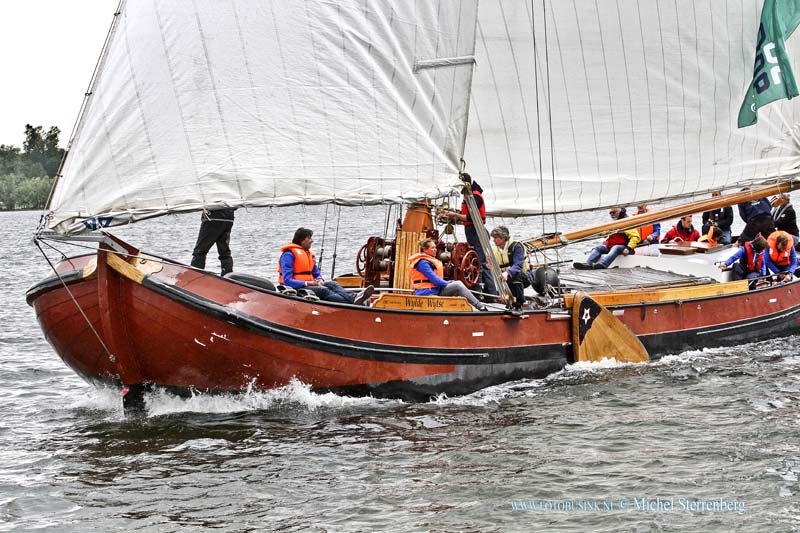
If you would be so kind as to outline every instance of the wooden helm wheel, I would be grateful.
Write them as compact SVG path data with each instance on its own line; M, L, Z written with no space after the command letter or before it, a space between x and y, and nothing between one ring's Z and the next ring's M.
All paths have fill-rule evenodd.
M356 268L358 273L361 277L365 277L366 272L367 256L367 250L368 244L364 244L361 248L358 253L356 259Z
M468 250L461 259L460 266L460 276L464 284L469 288L471 288L477 284L480 278L480 268L481 268L479 256L475 250Z

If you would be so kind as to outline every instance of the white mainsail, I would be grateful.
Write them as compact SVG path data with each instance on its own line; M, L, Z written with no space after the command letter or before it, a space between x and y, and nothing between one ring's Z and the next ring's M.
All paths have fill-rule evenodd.
M49 226L67 234L94 227L99 217L112 225L178 211L196 210L208 206L267 206L334 202L345 205L394 203L449 194L458 183L458 165L462 153L475 39L476 0L425 0L388 2L338 1L189 0L123 1L50 204Z
M775 102L761 110L758 125L737 130L736 115L751 78L761 1L658 0L484 0L479 3L456 0L315 1L205 0L154 0L150 2L124 2L50 205L50 226L65 232L81 231L85 219L104 215L113 224L208 206L260 206L334 202L345 205L404 202L449 194L457 183L458 161L463 156L469 173L483 186L490 214L519 215L571 211L676 198L794 174L800 163L797 100Z

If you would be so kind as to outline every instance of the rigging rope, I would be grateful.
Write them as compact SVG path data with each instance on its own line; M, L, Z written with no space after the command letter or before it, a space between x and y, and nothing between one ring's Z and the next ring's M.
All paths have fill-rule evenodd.
M338 244L338 240L340 223L341 211L341 206L339 206L337 212L337 220L335 237L334 244L334 251L332 257L331 279L332 281L334 277L337 254Z
M319 266L321 272L324 256L324 248L326 232L328 217L328 209L330 206L330 204L326 204L325 214L323 226L322 236L322 240L320 248L320 255L318 263L318 268Z

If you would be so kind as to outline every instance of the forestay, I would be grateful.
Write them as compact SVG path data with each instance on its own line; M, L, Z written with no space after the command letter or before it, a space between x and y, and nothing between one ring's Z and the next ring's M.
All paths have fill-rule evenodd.
M261 0L162 0L122 2L50 204L49 226L66 233L210 206L266 206L333 202L345 205L394 203L449 194L458 184L458 166L463 148L475 39L476 1L426 0L387 2L339 1L265 2Z

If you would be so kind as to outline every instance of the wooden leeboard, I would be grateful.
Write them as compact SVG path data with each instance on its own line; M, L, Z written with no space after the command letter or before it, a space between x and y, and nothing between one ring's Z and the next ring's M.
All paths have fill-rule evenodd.
M591 294L592 298L601 305L621 305L643 303L653 303L685 300L744 292L748 291L748 280L743 280L723 283L716 283L687 287L677 287L657 289L635 289L618 291L596 292ZM576 295L564 294L565 307L569 308L573 306L573 301Z
M383 294L372 305L373 308L393 309L400 309L422 311L468 312L473 311L472 307L464 297L419 296L411 294Z
M416 232L398 231L395 246L394 277L394 287L402 289L411 289L412 285L409 272L409 267L408 258L418 253L419 251L420 242L425 238L425 233L421 232Z
M637 337L619 320L611 313L585 293L578 293L575 297L574 305L572 309L572 330L573 352L574 361L599 361L604 358L612 358L619 362L631 363L649 361L649 355Z

